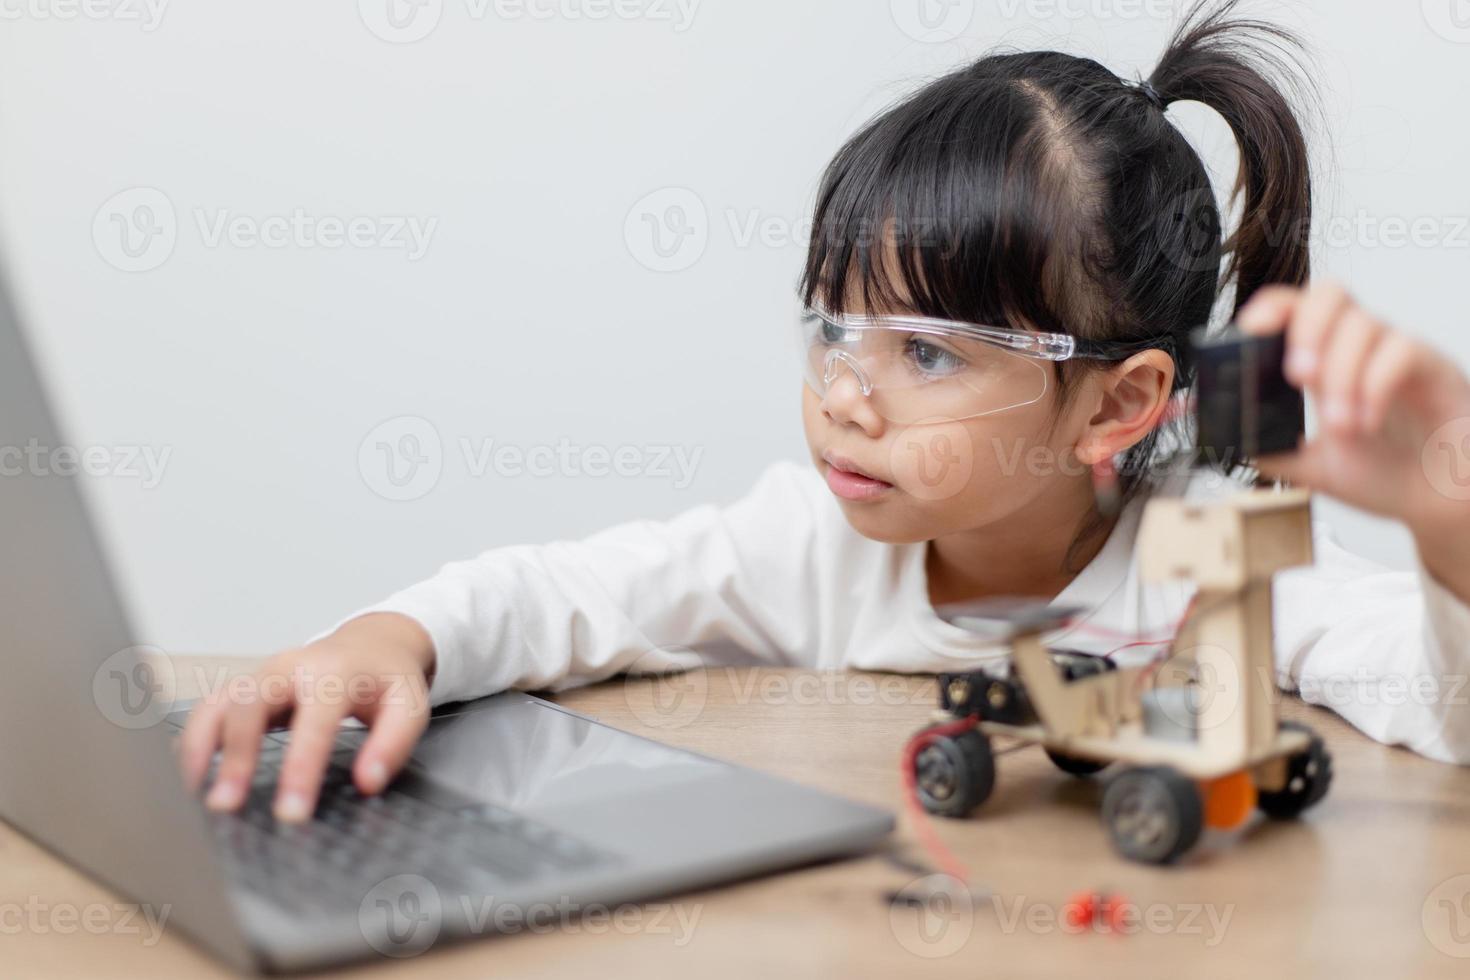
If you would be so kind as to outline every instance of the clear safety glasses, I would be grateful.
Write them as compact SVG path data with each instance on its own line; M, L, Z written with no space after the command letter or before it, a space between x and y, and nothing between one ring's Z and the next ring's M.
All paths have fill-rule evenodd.
M955 421L998 413L1036 403L1046 394L1052 370L1051 363L1078 357L1105 357L1069 334L1029 332L921 317L833 314L814 308L804 308L798 318L798 337L806 383L823 398L847 374L881 417L898 424Z

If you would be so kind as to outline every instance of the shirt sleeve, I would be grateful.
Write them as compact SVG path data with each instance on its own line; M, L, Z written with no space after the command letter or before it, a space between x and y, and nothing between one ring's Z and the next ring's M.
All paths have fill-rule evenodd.
M1470 673L1470 608L1421 567L1414 571L1395 571L1344 550L1324 524L1315 529L1316 564L1279 573L1274 587L1277 661L1281 686L1297 690L1306 702L1328 706L1370 737L1389 744L1401 744L1429 758L1470 765L1470 693L1465 686Z
M434 704L470 699L503 690L561 688L599 680L627 670L655 672L691 667L736 655L774 663L798 664L791 652L809 648L815 579L811 566L817 519L809 495L802 493L798 464L781 462L767 469L746 496L726 507L698 506L664 522L641 520L617 525L581 540L498 548L445 566L434 576L353 615L389 611L416 619L432 638L437 661L429 695Z

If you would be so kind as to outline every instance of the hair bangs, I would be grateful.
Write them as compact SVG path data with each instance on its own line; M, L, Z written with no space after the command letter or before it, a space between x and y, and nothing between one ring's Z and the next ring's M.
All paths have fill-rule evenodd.
M814 211L813 238L800 288L803 301L836 312L893 312L1024 329L1065 331L1064 319L1047 303L1046 271L1057 268L1058 228L1069 224L1052 181L1036 181L1046 157L1039 140L1036 101L1014 86L963 76L872 122L841 149L822 178Z

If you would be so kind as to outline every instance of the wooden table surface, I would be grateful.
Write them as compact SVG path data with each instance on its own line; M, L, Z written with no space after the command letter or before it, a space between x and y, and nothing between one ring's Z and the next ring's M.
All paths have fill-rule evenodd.
M1298 823L1257 825L1241 840L1219 842L1182 866L1162 869L1129 864L1112 854L1098 817L1100 784L1062 775L1033 747L999 756L997 792L972 820L934 822L935 831L970 869L975 896L920 907L894 906L887 897L923 875L903 861L926 862L902 803L898 761L904 740L932 717L933 681L893 675L718 668L670 679L614 681L557 696L562 703L627 730L901 812L899 827L887 851L693 893L630 909L624 924L498 937L435 950L414 959L361 966L331 974L340 977L751 977L776 969L780 975L888 978L911 971L959 977L1024 977L1271 976L1467 977L1470 968L1470 772L1374 744L1328 713L1286 699L1282 714L1306 721L1324 735L1334 756L1335 782L1327 799ZM0 977L198 978L226 975L208 956L170 933L150 942L146 930L93 932L50 913L115 905L120 899L0 823ZM1072 895L1095 888L1127 899L1126 933L1078 932L1061 914Z

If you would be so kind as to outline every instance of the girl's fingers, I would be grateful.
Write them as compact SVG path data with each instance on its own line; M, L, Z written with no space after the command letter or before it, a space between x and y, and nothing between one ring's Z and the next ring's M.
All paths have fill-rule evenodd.
M225 713L223 727L223 753L214 783L205 801L209 809L219 811L234 811L245 801L258 759L260 744L270 720L271 707L257 695L230 705Z
M1294 454L1280 453L1257 458L1254 462L1257 470L1264 477L1275 480L1283 480L1295 483L1300 482L1296 472Z
M180 760L185 783L191 793L198 790L208 769L209 763L219 743L223 719L228 702L222 701L201 701L192 708L180 739Z
M362 793L369 795L380 793L406 763L414 746L427 726L429 713L426 702L419 698L393 700L381 703L372 721L369 735L358 753L354 768L355 783Z
M346 715L350 706L345 697L324 702L312 699L305 703L298 702L292 717L290 740L283 759L274 806L276 819L286 823L297 823L307 820L314 812L323 776L329 762L340 722Z
M1236 323L1244 333L1256 335L1268 335L1280 332L1285 329L1300 301L1303 291L1296 287L1273 285L1259 289L1236 316Z
M1322 418L1328 428L1339 433L1349 433L1358 426L1362 400L1360 389L1366 365L1383 335L1383 327L1359 307L1352 305L1345 309L1330 328L1319 355L1321 368L1316 393L1321 400Z
M1287 355L1285 369L1287 376L1300 387L1314 385L1322 370L1326 348L1331 334L1344 312L1352 303L1351 297L1339 284L1324 282L1309 287L1295 310L1287 329Z
M1275 454L1257 459L1256 468L1266 478L1284 480L1297 486L1330 491L1328 470L1325 464L1320 443L1302 440L1295 452Z
M1390 331L1382 339L1365 367L1361 384L1361 402L1360 406L1362 431L1366 434L1376 434L1384 425L1390 408L1412 374L1419 354L1415 343L1400 333Z

